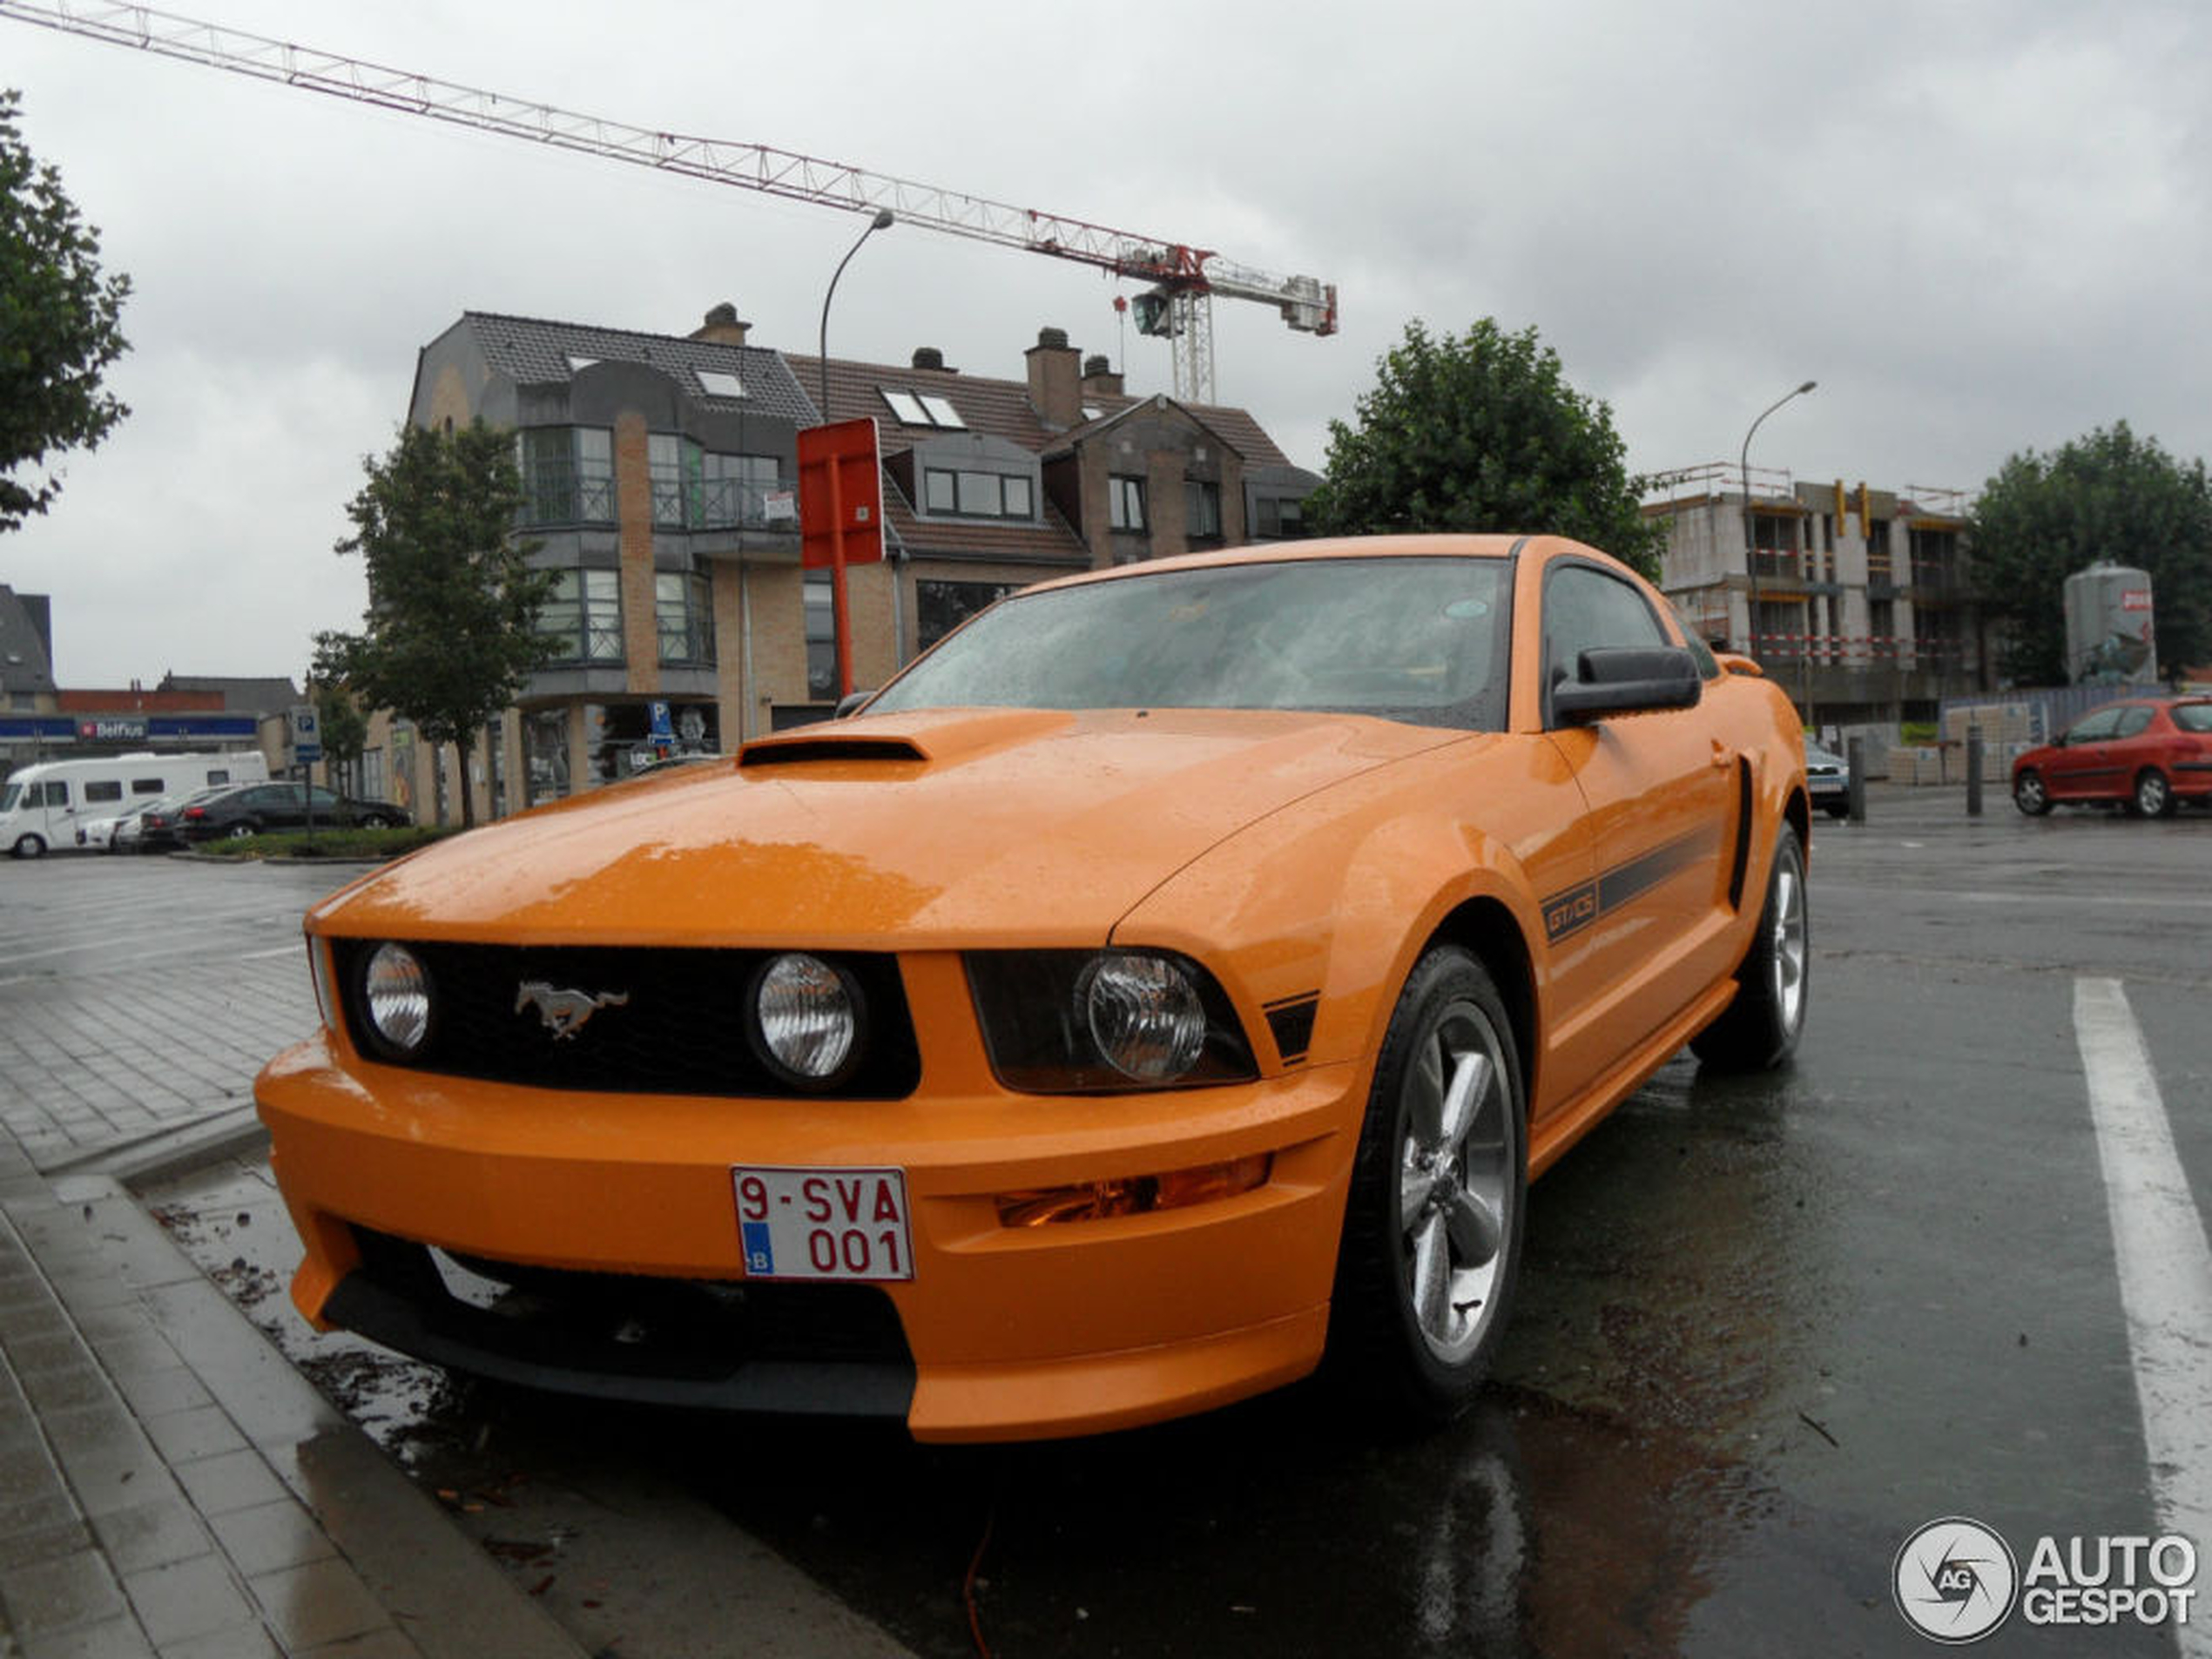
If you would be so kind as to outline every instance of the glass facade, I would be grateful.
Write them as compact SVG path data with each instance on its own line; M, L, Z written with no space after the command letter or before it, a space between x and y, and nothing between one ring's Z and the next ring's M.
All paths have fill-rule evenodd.
M552 663L619 664L624 660L621 615L619 572L612 570L570 569L556 571L554 595L538 613L537 632L559 643Z
M664 664L709 665L714 658L711 580L707 575L662 572L655 576L658 661Z

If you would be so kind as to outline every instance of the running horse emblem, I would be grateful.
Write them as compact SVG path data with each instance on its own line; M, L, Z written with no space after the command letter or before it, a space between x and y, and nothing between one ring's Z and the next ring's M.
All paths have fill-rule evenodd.
M518 1014L526 1007L536 1006L545 1028L552 1032L556 1041L573 1038L584 1023L600 1008L626 1005L630 999L628 992L588 993L577 989L557 988L546 981L521 981L513 1010Z

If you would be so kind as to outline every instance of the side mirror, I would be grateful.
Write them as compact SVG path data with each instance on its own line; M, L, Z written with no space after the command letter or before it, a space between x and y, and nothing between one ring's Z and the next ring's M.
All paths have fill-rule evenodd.
M836 705L833 718L842 719L849 717L859 711L875 693L875 687L865 690L857 690L843 697Z
M1684 647L1593 648L1580 653L1578 679L1556 683L1552 691L1553 718L1560 725L1581 725L1607 716L1696 706L1702 696L1702 679L1696 658Z

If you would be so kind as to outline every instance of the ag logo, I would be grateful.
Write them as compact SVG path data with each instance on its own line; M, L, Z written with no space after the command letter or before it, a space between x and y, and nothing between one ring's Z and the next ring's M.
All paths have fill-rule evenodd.
M1995 1531L1970 1518L1951 1517L1928 1523L1912 1534L1899 1548L1893 1567L1893 1597L1902 1616L1919 1633L1939 1643L1961 1644L1975 1642L1994 1631L2012 1612L2020 1586L2017 1561L2006 1541Z

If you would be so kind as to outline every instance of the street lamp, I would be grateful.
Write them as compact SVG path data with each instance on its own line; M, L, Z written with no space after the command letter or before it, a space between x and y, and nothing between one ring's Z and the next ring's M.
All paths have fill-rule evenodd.
M819 339L819 413L824 425L829 422L827 322L836 286L847 265L871 235L894 224L893 211L880 207L839 264L826 291L821 314ZM834 558L830 569L838 693L840 700L853 691L851 636L846 571L841 554Z
M879 210L837 266L826 292L821 314L819 341L819 385L820 390L819 415L824 423L830 420L828 406L828 361L826 345L826 330L831 305L838 281L852 259L872 233L891 227L895 221L894 212L887 207Z
M1752 422L1744 438L1739 462L1743 496L1744 542L1750 580L1750 611L1747 641L1748 652L1756 661L1759 622L1759 594L1754 531L1754 519L1748 468L1748 455L1752 436L1768 416L1793 398L1814 391L1817 382L1809 379L1765 408Z

